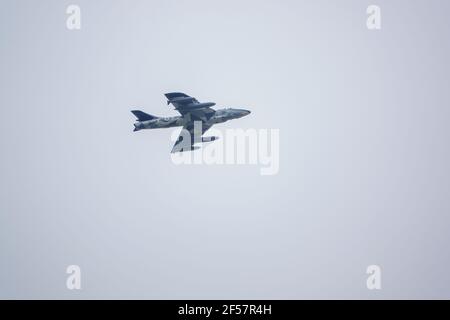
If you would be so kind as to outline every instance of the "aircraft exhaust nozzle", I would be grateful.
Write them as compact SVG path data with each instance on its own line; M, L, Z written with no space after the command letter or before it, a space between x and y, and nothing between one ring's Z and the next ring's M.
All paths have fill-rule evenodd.
M139 124L134 124L134 128L133 132L139 131L141 128L137 125Z
M219 137L215 136L211 136L209 137L202 137L202 142L211 142L219 139Z

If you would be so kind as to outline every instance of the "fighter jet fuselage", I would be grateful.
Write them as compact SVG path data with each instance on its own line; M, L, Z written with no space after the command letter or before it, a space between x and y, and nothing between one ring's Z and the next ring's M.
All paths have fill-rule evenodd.
M135 128L135 131L146 129L168 128L173 127L181 127L187 124L192 121L189 117L177 116L172 117L157 117L151 120L142 121L138 121L134 124ZM203 121L203 125L210 127L215 124L225 122L229 120L240 118L250 113L250 111L242 109L237 109L230 108L226 109L222 109L216 110L213 116L205 121ZM202 119L197 119L200 121Z
M203 135L209 128L215 124L225 122L229 120L241 118L251 113L250 111L243 109L228 108L216 110L210 108L216 104L213 102L200 103L194 98L183 93L175 92L165 94L168 99L167 104L172 104L179 113L180 111L181 116L169 117L157 117L138 110L130 111L138 118L134 126L134 131L138 131L144 129L151 129L177 127L183 127L192 136L194 135L194 122L201 122L201 135ZM198 140L191 139L183 145L183 138L181 134L173 148L172 152L184 151L187 150L186 143L190 146ZM216 137L201 137L200 142L205 142L214 141Z

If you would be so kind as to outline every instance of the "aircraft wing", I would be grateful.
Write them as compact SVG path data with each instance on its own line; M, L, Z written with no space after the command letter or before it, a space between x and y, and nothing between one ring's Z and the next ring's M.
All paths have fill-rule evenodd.
M183 116L185 116L189 114L193 116L193 120L199 120L206 121L214 114L215 110L210 108L216 104L212 102L201 103L195 98L183 93L179 92L172 92L170 93L166 93L165 95L168 100L167 103L173 105L178 112Z
M176 108L182 108L190 104L197 104L199 103L197 99L186 94L179 92L172 92L170 93L166 93L165 95L168 100L167 103L168 105L171 104Z
M212 127L212 125L208 125L202 121L189 121L183 128L179 136L172 149L172 153L193 150L194 143L199 142L198 140L208 129ZM197 138L197 141L194 139Z

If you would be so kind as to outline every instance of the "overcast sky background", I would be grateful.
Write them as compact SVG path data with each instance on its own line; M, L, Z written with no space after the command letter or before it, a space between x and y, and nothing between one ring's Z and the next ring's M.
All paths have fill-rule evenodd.
M350 1L229 1L81 1L3 1L0 13L0 151L0 298L87 298L203 299L400 298L450 298L449 254L450 171L449 136L450 80L449 1ZM136 106L149 113L163 116L178 115L166 102L163 92L182 91L204 101L215 101L218 107L243 107L253 111L250 116L222 124L216 128L280 129L280 174L262 177L256 165L206 166L174 165L170 158L172 130L132 131L134 118L129 111ZM382 30L370 32L366 27L366 7L372 3L382 7ZM382 268L382 290L372 292L366 288L366 268L373 263ZM74 264L82 267L82 291L66 289L66 266ZM66 29L66 8L71 3L81 7L81 31Z

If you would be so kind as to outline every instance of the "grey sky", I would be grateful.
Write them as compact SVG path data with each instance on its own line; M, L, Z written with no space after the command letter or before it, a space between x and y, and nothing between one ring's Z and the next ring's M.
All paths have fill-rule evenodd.
M449 1L284 1L55 1L4 1L0 12L0 104L1 177L0 188L0 298L264 298L268 299L331 298L449 298L449 129ZM249 116L217 127L280 129L280 174L261 177L258 166L175 166L170 159L170 130L132 132L134 117L129 111L136 107L159 116L177 115L166 103L163 92L183 91L203 101L214 101L220 106L245 107L253 111ZM382 291L367 291L365 268L373 263L382 267ZM372 3L382 7L382 30L369 32L366 27L366 7ZM78 264L82 271L82 291L70 291L65 286L67 265ZM67 31L65 9L70 3L81 6L82 30Z

